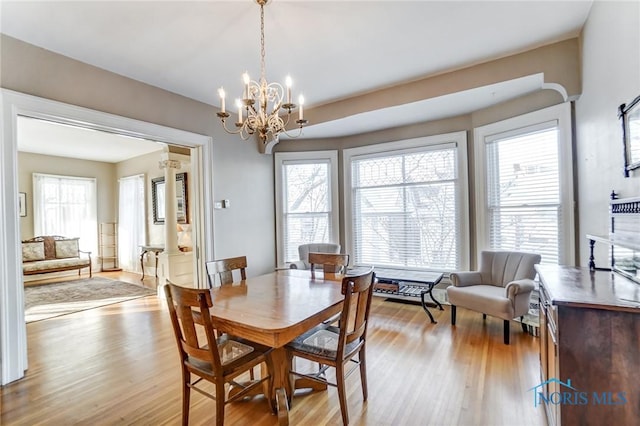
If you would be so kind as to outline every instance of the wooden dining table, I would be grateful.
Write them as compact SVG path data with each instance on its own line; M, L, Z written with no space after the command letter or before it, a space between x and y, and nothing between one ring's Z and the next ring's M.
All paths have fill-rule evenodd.
M223 332L272 347L273 379L271 392L272 406L277 412L280 419L287 419L289 406L295 385L290 376L291 366L287 359L285 345L301 334L333 316L341 311L344 297L341 293L342 275L317 273L313 276L310 271L289 269L276 271L212 289L213 302L212 319L214 327Z

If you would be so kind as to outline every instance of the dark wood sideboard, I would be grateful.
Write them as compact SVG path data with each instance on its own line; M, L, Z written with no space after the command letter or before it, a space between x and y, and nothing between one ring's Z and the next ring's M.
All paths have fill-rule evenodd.
M551 265L536 265L540 280L540 341L541 383L535 390L536 405L544 405L549 425L599 425L603 424L622 425L638 424L640 420L640 285L617 272L593 270L586 268Z

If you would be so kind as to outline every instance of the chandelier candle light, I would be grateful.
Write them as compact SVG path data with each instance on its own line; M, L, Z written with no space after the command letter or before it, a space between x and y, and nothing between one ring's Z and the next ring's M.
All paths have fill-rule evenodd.
M237 120L235 124L236 130L227 129L226 120L230 115L226 110L225 100L226 94L223 87L217 90L221 101L221 111L216 114L221 120L224 130L231 134L239 134L244 141L254 134L257 134L263 145L273 142L277 143L279 134L284 133L291 138L295 138L301 135L303 126L308 122L304 119L303 108L304 99L301 94L298 101L299 103L298 118L295 122L299 129L296 135L290 134L286 128L290 120L292 112L298 107L292 102L291 95L292 80L290 76L285 77L286 91L280 83L268 83L266 79L265 63L264 11L264 7L270 0L254 0L260 5L261 61L261 75L259 81L252 80L246 71L243 75L244 88L242 98L235 101L238 111ZM279 116L280 109L286 110L286 120Z

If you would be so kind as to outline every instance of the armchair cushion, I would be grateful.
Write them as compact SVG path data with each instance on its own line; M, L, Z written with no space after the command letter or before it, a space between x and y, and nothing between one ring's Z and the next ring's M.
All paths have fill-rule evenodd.
M454 305L462 307L471 308L475 311L485 313L497 317L510 320L514 318L512 301L505 296L505 289L491 285L474 285L461 288L453 287L448 288L448 295L450 302Z

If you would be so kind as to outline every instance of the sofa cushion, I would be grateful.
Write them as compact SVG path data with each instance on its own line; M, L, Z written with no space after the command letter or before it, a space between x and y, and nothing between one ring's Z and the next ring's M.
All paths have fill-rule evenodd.
M25 262L44 260L45 258L44 242L27 242L22 244L22 261Z
M79 257L78 239L68 239L66 240L61 240L55 241L55 255L57 259L69 258L74 257Z
M89 267L90 263L90 259L82 259L77 257L75 258L70 258L47 260L35 262L23 263L23 273L31 273L51 270L51 271L68 269L82 267Z

